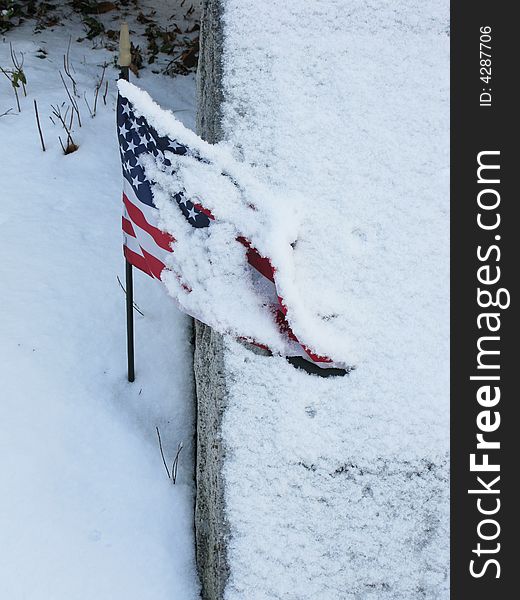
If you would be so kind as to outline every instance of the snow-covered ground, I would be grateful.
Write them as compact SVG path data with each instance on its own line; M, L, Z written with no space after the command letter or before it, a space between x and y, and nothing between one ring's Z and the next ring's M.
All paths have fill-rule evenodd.
M0 81L0 113L14 109L0 119L0 233L3 247L0 268L0 469L2 478L0 498L0 598L12 600L173 600L189 600L199 597L193 550L193 393L189 319L179 313L160 285L137 272L135 276L135 299L144 316L136 312L136 383L126 382L124 295L116 278L124 279L121 226L121 175L114 117L117 70L111 65L106 72L110 83L106 107L100 99L96 117L91 119L82 97L78 99L84 126L73 126L79 151L64 157L58 141L59 128L49 121L50 107L68 100L58 75L70 36L74 36L70 56L81 97L85 90L90 104L102 63L114 56L86 41L78 45L74 40L82 33L80 24L72 23L34 35L31 23L10 32L0 42L0 66L9 67L9 41L17 53L24 52L28 96L21 98L22 113L17 113L13 92L2 74ZM178 116L190 128L194 120L194 76L171 79L145 71L138 82L165 106L179 110ZM159 426L166 455L171 461L179 442L183 442L177 483L173 487L164 470L154 427ZM33 109L33 99L37 99L47 151L41 151ZM47 51L46 59L36 57L42 47Z

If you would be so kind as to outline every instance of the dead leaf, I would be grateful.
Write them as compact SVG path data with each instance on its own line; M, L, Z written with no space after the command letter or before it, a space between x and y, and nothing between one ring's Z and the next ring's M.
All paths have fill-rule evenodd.
M113 10L118 10L118 9L117 5L112 2L105 1L103 2L98 2L93 8L90 12L92 13L90 14L103 14L109 12Z

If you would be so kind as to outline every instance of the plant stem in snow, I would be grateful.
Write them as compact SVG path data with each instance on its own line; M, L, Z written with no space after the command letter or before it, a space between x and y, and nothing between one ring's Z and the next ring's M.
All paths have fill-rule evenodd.
M90 107L89 103L88 102L86 92L84 92L84 100L87 106L89 113L92 119L95 115Z
M22 52L20 53L21 57L21 60L18 59L11 43L10 44L10 52L11 58L14 68L12 74L16 81L20 81L22 85L23 92L25 97L27 96L26 89L26 78L23 69L24 60L24 56Z
M169 479L171 479L170 473L166 462L162 446L161 438L159 430L159 429L156 425L156 430L158 438L159 446L162 459L165 468Z
M106 80L105 85L105 90L103 96L103 102L106 107L107 102L106 101L108 90L109 83L108 80Z
M178 445L177 450L172 466L172 480L174 485L176 483L178 467L179 457L181 450L182 452L183 446L182 442L181 441Z
M72 36L70 36L66 54L64 56L63 60L64 70L66 74L72 82L73 89L73 93L76 97L78 95L77 90L77 85L75 80L71 74L70 69L70 65L69 56Z
M13 80L14 74L5 70L3 69L5 68L0 67L1 72L6 76L11 83L15 96L17 104L18 111L20 114L21 110L17 89L17 86L14 79Z
M143 316L144 316L144 314L139 307L134 301L133 303L133 307L137 312ZM126 290L121 281L119 277L120 276L117 276L117 280L121 288L125 294L126 296Z
M67 85L65 81L61 72L60 70L59 74L66 91L67 94L71 102L74 111L76 112L78 120L78 123L80 127L82 126L81 121L79 109L76 99L71 95Z
M54 115L60 122L64 129L67 134L67 145L65 146L62 141L60 136L59 139L60 143L65 154L69 154L77 150L78 146L74 143L71 132L72 123L74 114L74 110L71 110L71 118L68 126L66 121L70 107L67 107L64 115L61 114L61 110L59 106L52 106L51 104L52 111Z
M101 77L95 88L95 95L93 111L93 116L95 116L97 108L97 104L99 92L103 83L106 69L108 65L106 63L103 65Z
M45 153L46 148L45 147L42 131L39 117L37 103L36 99L34 99L34 107L37 125L39 133L42 149Z

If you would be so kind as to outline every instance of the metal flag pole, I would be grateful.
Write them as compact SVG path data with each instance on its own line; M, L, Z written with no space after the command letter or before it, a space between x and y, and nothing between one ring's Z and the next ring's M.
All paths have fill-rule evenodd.
M129 382L134 382L135 378L134 355L134 332L133 309L133 272L132 265L125 259L126 297L127 350L127 357L128 363L127 370ZM129 67L131 63L131 49L128 24L123 21L120 28L119 58L118 63L120 67L120 78L129 81Z

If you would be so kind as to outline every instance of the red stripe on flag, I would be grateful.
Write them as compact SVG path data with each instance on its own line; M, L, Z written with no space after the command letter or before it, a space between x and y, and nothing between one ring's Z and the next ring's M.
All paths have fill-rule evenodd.
M136 236L131 222L123 216L122 219L122 228L123 232L135 238Z
M148 267L148 265L144 257L130 250L127 246L123 246L124 255L127 261L133 266L137 268L145 273L150 276L153 277L153 276Z
M272 352L270 348L266 345L256 341L250 337L246 337L240 336L238 339L255 346L264 350L268 352L272 355Z
M277 296L279 301L280 309L285 316L287 316L287 308L284 304L283 299L281 296Z
M142 248L141 250L151 273L155 278L160 279L161 274L165 266L159 259L152 255Z
M302 347L307 354L314 362L318 363L322 362L323 363L330 363L334 362L330 358L323 356L318 355L312 352L308 347L303 344L300 343Z
M304 351L309 357L313 362L320 363L329 363L334 362L330 358L323 356L318 355L314 353L306 346L300 342L292 330L289 324L286 319L286 315L280 307L276 314L276 321L279 327L280 331L286 333L289 338L299 344Z
M313 362L318 363L329 363L333 362L330 358L313 353L309 348L300 342L287 321L287 310L282 297L278 295L279 306L275 316L280 332L284 333L292 340L300 345L300 346ZM241 236L236 239L247 249L246 256L247 254L248 263L265 277L274 283L276 288L275 276L275 270L269 259L262 257L246 238Z
M198 210L207 216L209 219L214 220L215 218L211 211L199 203L195 203L197 204L194 204L194 208Z
M249 264L262 274L265 277L274 283L275 282L274 277L275 270L272 266L269 259L261 256L255 248L251 246L250 242L244 237L241 236L236 239L247 249L246 255Z
M171 244L176 241L169 233L164 232L148 223L142 211L132 203L123 192L123 201L126 207L129 216L133 223L151 235L157 245L163 249L170 252L172 251Z
M262 257L260 255L254 248L250 247L247 251L247 257L249 264L255 268L258 271L265 277L270 280L274 283L274 269L270 263L269 259Z

